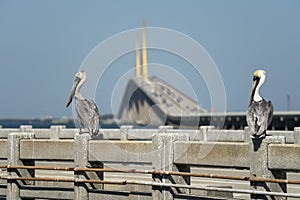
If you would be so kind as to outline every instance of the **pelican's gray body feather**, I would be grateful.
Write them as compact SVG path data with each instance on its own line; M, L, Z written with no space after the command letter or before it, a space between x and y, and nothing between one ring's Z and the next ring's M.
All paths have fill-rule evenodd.
M268 127L272 120L273 112L273 106L271 102L272 101L268 101L262 100L263 101L255 102L257 101L252 101L248 108L246 118L249 129L252 136L260 137L265 135Z
M94 136L98 134L99 130L99 122L100 116L99 118L99 113L98 109L96 105L92 100L82 99L75 97L75 107L80 125L81 128L86 128L88 129L90 134L94 135Z

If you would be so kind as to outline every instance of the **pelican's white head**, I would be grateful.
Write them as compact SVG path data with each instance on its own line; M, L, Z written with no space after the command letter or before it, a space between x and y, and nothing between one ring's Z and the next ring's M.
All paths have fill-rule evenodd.
M262 79L264 80L266 75L266 71L262 70L256 70L253 74L253 78L259 78L261 82L261 78Z
M66 107L68 107L72 101L72 99L75 97L73 96L80 98L82 98L81 94L79 92L80 89L84 82L85 82L86 78L86 72L84 71L80 71L78 72L77 72L75 76L74 81L71 92L69 99L67 103Z
M80 71L76 73L75 78L75 79L78 78L82 80L85 80L86 78L86 72L84 71Z
M257 102L263 100L263 99L260 95L259 93L260 89L264 82L266 77L266 72L263 70L256 70L253 74L253 75L252 92L250 101L251 101L253 100Z

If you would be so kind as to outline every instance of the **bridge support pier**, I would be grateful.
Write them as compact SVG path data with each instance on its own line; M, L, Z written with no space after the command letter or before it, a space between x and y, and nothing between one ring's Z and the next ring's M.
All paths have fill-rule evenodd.
M92 137L87 133L83 133L85 134L77 134L75 135L74 146L74 163L75 167L82 168L90 167L97 168L103 168L103 164L100 162L91 163L88 161L89 141ZM77 182L74 183L75 199L78 200L88 200L89 198L89 189L103 189L103 184L97 184L93 183L89 184ZM81 180L90 179L103 180L103 172L92 172L76 171L75 169L74 176L75 180Z
M270 170L268 166L268 144L285 144L285 136L266 136L266 138L260 138L250 139L249 145L250 155L249 154L250 160L250 177L270 178L275 179L286 179L286 172ZM263 191L282 192L287 193L287 185L283 184L263 182L259 182L251 181L250 183L251 189L256 190ZM279 200L286 199L286 197L271 196L263 195L251 195L251 199L270 199L275 200L273 199Z
M75 168L77 167L81 168L89 166L88 165L88 142L91 138L90 134L84 133L86 134L77 134L75 135L74 148L74 160ZM75 182L74 185L75 200L88 200L89 198L88 188L86 184L85 183ZM85 172L81 171L76 171L75 170L74 175L75 180L84 180L85 178Z
M153 151L156 152L153 158L152 165L154 170L171 171L186 172L190 172L190 167L186 165L179 166L174 164L174 142L179 141L188 141L190 137L186 134L182 133L167 133L167 129L173 128L169 126L161 126L159 129L159 133L154 136L152 140L153 147ZM187 194L190 193L190 189L184 189L165 187L157 186L153 186L152 191L152 195L153 199L157 200L161 199L162 200L174 200L174 194L179 193L183 193ZM152 177L153 181L157 183L184 184L190 185L190 177L177 176L165 175L155 175L155 173Z
M294 132L294 144L300 144L300 127L295 127L294 130L293 134Z
M22 177L33 177L34 175L34 171L32 170L20 169L15 169L9 168L9 166L21 166L25 164L21 161L20 156L20 143L21 139L31 138L35 137L33 133L28 133L20 132L18 133L10 133L8 136L8 152L7 164L8 166L7 173L8 177L7 184L7 199L10 200L21 200L20 191L20 186L24 184L34 184L34 182L32 181L24 181L24 182L16 180L11 179L11 181L9 178L17 177L21 176ZM25 126L24 126L20 128L25 128ZM30 163L28 164L32 165L34 164Z

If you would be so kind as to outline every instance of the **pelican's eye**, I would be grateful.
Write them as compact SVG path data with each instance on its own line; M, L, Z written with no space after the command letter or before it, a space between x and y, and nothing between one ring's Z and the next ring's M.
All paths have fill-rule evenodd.
M253 81L257 81L261 78L259 76L253 76Z
M79 82L81 79L80 78L76 76L74 80L74 82Z

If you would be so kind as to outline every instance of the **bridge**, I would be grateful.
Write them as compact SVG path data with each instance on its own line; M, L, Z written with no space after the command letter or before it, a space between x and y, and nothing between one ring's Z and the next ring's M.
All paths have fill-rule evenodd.
M101 129L101 135L95 139L86 134L79 135L77 129L67 129L61 126L53 126L49 129L35 129L30 126L22 126L18 129L0 129L0 191L0 199L44 198L49 199L150 199L246 199L262 197L272 199L300 198L300 127L292 131L267 131L268 137L259 142L260 147L256 149L257 143L251 140L247 128L243 130L222 130L209 126L203 126L198 130L180 130L167 126L163 126L158 129L134 129L130 126L124 126L119 129Z
M195 101L157 77L151 77L146 80L140 77L138 78L133 78L128 82L120 108L118 118L124 123L143 125L159 126L162 125L170 125L176 128L198 129L198 127L211 125L219 128L230 129L244 129L247 125L245 112L213 113L209 113L198 105ZM269 127L272 130L292 130L296 127L300 126L300 111L282 112L278 112L274 111L273 120Z
M211 125L219 128L230 129L243 129L247 126L245 112L215 113L210 113L199 105L197 102L182 92L171 86L171 85L160 78L154 76L148 77L146 39L145 30L143 27L142 38L142 63L140 59L140 50L138 40L136 38L136 76L129 80L122 100L117 118L120 119L123 124L135 124L143 126L151 126L170 125L176 128L199 129L197 127ZM275 111L272 124L268 128L272 130L292 130L296 127L300 126L300 111L296 112L276 112Z

